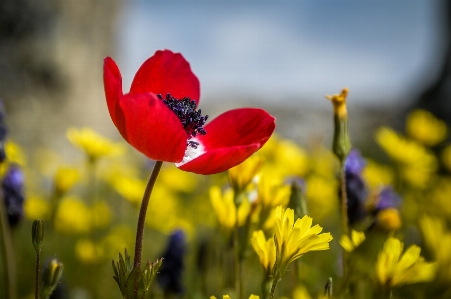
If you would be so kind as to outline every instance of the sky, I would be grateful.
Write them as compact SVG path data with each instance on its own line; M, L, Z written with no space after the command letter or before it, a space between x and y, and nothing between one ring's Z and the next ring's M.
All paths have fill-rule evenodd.
M221 99L221 95L250 97L276 102L302 101L310 103L323 102L325 94L338 93L345 86L349 87L351 96L357 101L364 103L376 99L381 102L406 100L433 79L442 58L440 32L440 8L437 1L425 0L332 0L223 1L215 0L193 1L134 1L126 3L118 25L117 54L116 60L122 72L124 80L124 91L128 90L134 75L139 66L158 49L169 49L183 54L200 80L202 98Z

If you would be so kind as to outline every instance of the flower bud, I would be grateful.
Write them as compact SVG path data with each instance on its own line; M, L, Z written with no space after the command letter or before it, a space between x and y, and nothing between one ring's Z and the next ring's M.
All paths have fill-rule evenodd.
M327 298L332 298L333 294L333 281L331 277L329 277L325 285L325 293L324 293Z
M295 218L301 218L304 216L308 214L306 200L304 192L304 187L305 183L303 181L299 180L293 180L291 184L291 193L288 205L288 207L294 210L294 214Z
M351 145L349 136L348 131L348 118L346 104L346 98L349 92L348 88L344 88L340 94L336 94L331 96L327 95L326 94L326 98L332 101L334 108L334 133L333 144L332 148L334 153L339 159L342 164L345 160L351 149Z
M44 227L43 220L34 220L32 227L32 242L36 252L37 254L41 249L44 236Z
M62 275L63 269L63 264L57 260L56 259L52 259L47 265L48 266L44 269L43 278L43 288L42 292L43 296L41 296L45 299L49 298L52 293L56 287Z

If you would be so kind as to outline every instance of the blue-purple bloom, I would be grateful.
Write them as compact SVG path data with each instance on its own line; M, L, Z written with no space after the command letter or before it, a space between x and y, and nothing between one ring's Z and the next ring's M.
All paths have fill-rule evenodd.
M185 236L184 232L180 230L176 230L170 237L165 251L163 254L163 261L162 265L159 270L159 274L157 276L157 280L159 284L163 289L166 294L173 294L178 295L182 294L184 289L182 279L182 273L184 266L184 255L186 251L186 245Z
M3 197L9 223L12 228L17 225L23 217L24 214L23 205L25 199L24 196L24 177L23 173L19 167L11 164L3 180L2 185Z
M367 187L362 177L361 173L365 166L366 162L362 157L357 149L352 149L349 154L346 160L345 165L346 189L347 195L347 199L348 221L352 225L364 219L367 214L365 204L368 194Z
M387 186L389 187L385 187L379 192L376 204L375 205L375 211L377 212L390 208L397 208L401 204L402 198L396 193L395 192L391 186Z

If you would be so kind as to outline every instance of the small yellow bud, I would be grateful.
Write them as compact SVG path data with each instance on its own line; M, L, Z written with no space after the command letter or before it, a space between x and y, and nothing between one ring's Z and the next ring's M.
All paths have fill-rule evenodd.
M48 264L44 271L43 276L43 288L42 297L45 299L49 298L52 293L56 287L62 275L63 269L63 264L56 260L57 259L52 259Z
M44 236L44 227L43 220L34 220L34 221L32 225L32 242L36 252L37 254L41 249Z
M402 221L398 210L394 208L389 208L379 212L377 215L377 224L383 229L389 231L398 230L402 225Z
M349 91L348 88L344 88L340 94L331 95L326 95L326 98L332 101L334 108L334 135L332 148L334 153L339 159L342 164L344 164L345 160L349 153L351 148L350 138L348 132L348 126L347 122L348 120L346 104L346 99Z

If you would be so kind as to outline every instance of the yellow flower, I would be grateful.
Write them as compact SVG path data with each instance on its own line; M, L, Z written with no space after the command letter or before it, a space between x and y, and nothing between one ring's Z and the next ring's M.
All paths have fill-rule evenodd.
M427 146L432 146L436 145L445 139L447 135L447 127L445 122L436 118L433 114L425 110L418 109L411 112L408 117L406 123L406 131L409 136L421 143Z
M259 299L259 296L255 295L250 295L249 299ZM223 295L223 299L230 299L232 298L228 295ZM210 299L217 299L215 296L211 296Z
M89 209L84 202L79 199L75 197L71 196L62 199L60 203L56 212L55 223L56 230L63 233L74 234L88 233L92 227L92 220L91 213Z
M437 162L435 156L428 150L418 143L414 141L408 139L399 135L394 131L390 128L386 127L381 127L376 133L376 141L393 160L400 163L405 164L414 164L420 162L425 165L430 165L430 167L435 169Z
M117 156L122 155L125 151L125 146L121 143L114 143L110 140L100 135L93 130L89 128L83 128L79 130L74 128L69 128L66 133L67 137L72 144L82 150L86 154L89 159L89 161L93 162L102 157L109 156Z
M253 155L242 163L228 170L228 174L229 180L234 190L237 194L243 191L246 187L252 180L257 174L260 170L262 166L264 161L262 157L255 155Z
M271 217L274 211L274 208L280 205L287 206L291 193L291 186L284 184L280 180L264 172L259 178L258 182L257 191L258 195L257 200L260 207L261 207L259 219L261 226L263 223L265 228L273 226L275 218Z
M212 205L218 220L219 226L228 232L235 228L237 220L237 215L236 207L234 201L234 193L232 189L227 189L222 195L220 188L216 186L210 188L210 201ZM243 200L238 209L238 226L243 225L249 213L250 209L250 202L246 199Z
M54 177L54 181L55 189L59 194L63 194L67 192L69 189L73 187L75 183L79 180L80 176L79 172L76 168L72 167L64 166L66 167L59 167L56 172Z
M445 229L446 225L445 221L443 219L427 216L423 216L420 220L420 226L426 246L434 259L437 263L438 267L437 272L437 278L446 284L451 281L451 232Z
M273 267L275 263L276 259L276 251L275 244L273 236L267 240L266 240L265 236L262 230L254 232L251 239L251 243L253 248L257 254L260 260L260 262L264 269L265 273L267 277L271 275Z
M196 175L192 173L181 171L173 165L165 164L161 170L158 179L160 184L164 184L166 188L173 190L171 191L188 193L194 191L199 181L196 179Z
M5 142L5 151L7 159L7 160L11 163L17 164L21 166L25 166L26 165L27 159L21 146L9 140Z
M146 185L146 181L133 177L116 177L110 181L114 189L123 197L127 200L131 202L136 204L140 204L141 202Z
M318 175L314 174L309 176L306 180L306 197L308 200L308 207L310 214L316 218L314 219L324 219L335 213L338 207L337 188L337 180L334 178L325 178Z
M382 228L387 231L391 231L398 230L402 225L402 221L398 210L394 208L390 208L382 210L378 213L376 217L378 226Z
M108 205L105 201L98 201L94 203L94 204L91 208L91 212L92 222L94 226L100 228L104 228L108 226L111 221L111 213L110 209Z
M413 186L425 188L432 174L437 170L438 164L437 159L432 152L420 144L414 141L401 136L391 129L386 127L381 127L376 133L376 141L384 150L393 161L397 162L401 168L401 173L404 179Z
M362 243L365 239L365 235L363 232L359 232L354 230L352 230L351 234L351 238L347 235L343 235L339 242L343 249L349 252L351 252Z
M424 258L420 256L421 248L415 245L410 246L403 254L403 243L399 240L393 237L389 237L385 243L382 250L379 254L376 264L376 278L379 284L385 287L391 288L402 285L429 281L434 278L437 264L425 262Z
M82 239L78 240L75 246L75 254L78 259L82 262L88 264L98 263L102 261L103 254L103 250L101 246L95 243L89 239Z
M47 219L48 214L50 210L50 205L48 201L42 199L42 198L37 197L33 197L26 198L28 199L24 202L24 208L26 217L31 220L42 219Z
M285 210L282 206L278 206L276 210L275 240L277 256L276 265L277 269L275 275L279 278L283 277L283 276L286 271L288 264L310 251L329 250L329 243L332 239L331 233L324 233L320 234L323 228L318 225L311 227L312 223L312 218L308 216L304 216L302 219L298 219L294 223L294 211L289 208Z
M394 178L394 173L393 169L389 166L379 164L372 160L367 159L367 163L365 168L364 168L362 173L364 180L370 188L374 188L393 184Z

